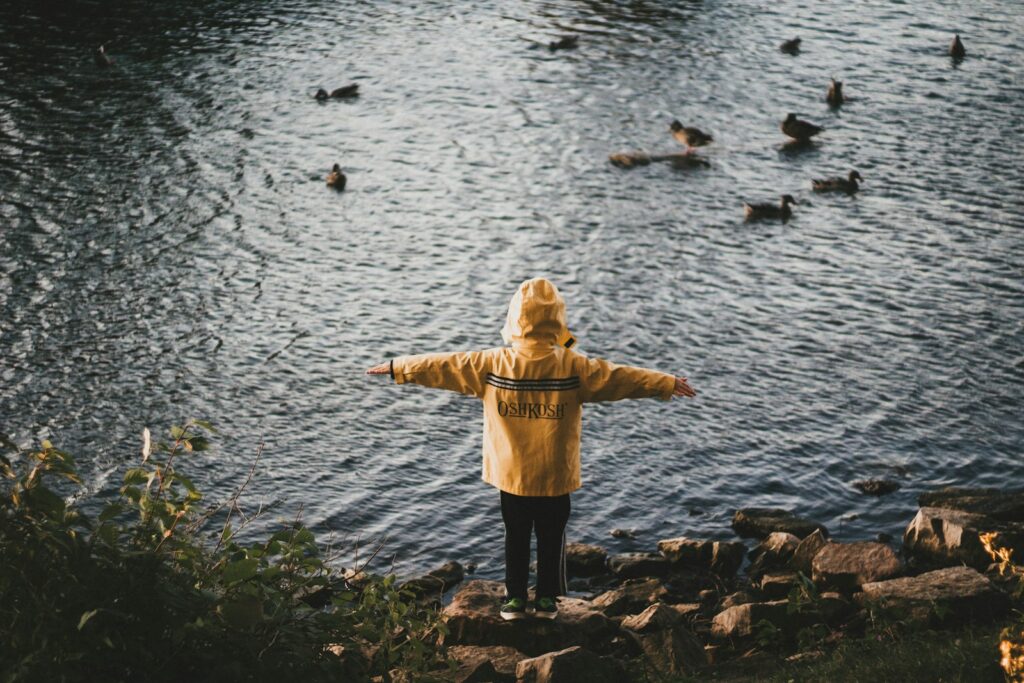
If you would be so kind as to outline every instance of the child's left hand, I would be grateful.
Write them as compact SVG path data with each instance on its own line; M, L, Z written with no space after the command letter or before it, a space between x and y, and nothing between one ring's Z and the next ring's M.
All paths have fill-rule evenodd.
M383 363L372 367L367 370L365 374L372 375L383 375L390 374L390 363Z

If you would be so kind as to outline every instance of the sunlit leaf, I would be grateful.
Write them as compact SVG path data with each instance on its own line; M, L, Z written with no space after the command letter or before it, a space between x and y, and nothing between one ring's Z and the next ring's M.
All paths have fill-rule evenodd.
M141 453L142 455L142 462L145 463L151 455L151 436L148 428L144 428L142 436L143 436L143 444Z
M89 620L98 613L99 609L95 609L87 611L82 614L77 627L80 632L82 629Z

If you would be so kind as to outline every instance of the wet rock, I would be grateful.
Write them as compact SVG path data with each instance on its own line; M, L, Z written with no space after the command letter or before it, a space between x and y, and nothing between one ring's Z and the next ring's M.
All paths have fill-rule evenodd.
M569 576L576 577L589 577L599 575L605 572L607 568L607 553L605 549L599 546L580 543L569 543L566 547L566 571Z
M737 591L724 597L719 605L719 609L724 610L734 606L755 602L755 599L747 591Z
M637 633L648 633L672 627L680 621L680 614L670 607L662 603L656 603L651 605L641 613L628 616L621 623L619 627Z
M1024 522L1024 489L1008 490L973 488L948 487L934 491L922 493L917 500L921 507L932 507L949 509L978 514L983 514L997 520L1011 522Z
M843 622L857 610L857 605L841 593L827 591L821 593L813 608L817 620L831 626L835 626Z
M504 595L504 584L496 581L472 580L462 586L442 613L450 632L445 638L445 645L502 645L511 647L531 656L575 644L600 649L616 634L616 627L596 606L585 600L563 597L558 599L559 613L557 620L533 620L505 621L498 613L500 602Z
M639 636L640 645L647 666L663 675L674 675L690 673L706 664L707 658L703 644L691 631L681 624L653 632L649 632Z
M433 596L439 599L443 594L463 580L465 575L464 569L460 563L452 561L446 563L422 576L403 583L401 588L412 591L417 597Z
M882 479L867 479L853 482L853 487L865 494L869 495L880 496L895 492L902 487L898 482Z
M456 683L483 683L487 682L504 683L515 682L517 662L527 659L526 655L513 648L505 646L480 646L458 645L448 648L448 654L458 663L458 667L451 679Z
M992 540L996 546L1011 548L1016 556L1024 555L1024 523L1005 522L980 514L939 507L922 507L904 532L903 543L906 553L931 564L941 566L964 564L984 571L993 558L985 549L980 537L984 533L996 533Z
M516 676L518 683L617 683L622 680L623 673L614 660L604 659L593 652L578 646L572 646L562 650L547 653L540 656L520 661L517 666Z
M676 603L668 606L680 616L683 621L692 620L700 613L703 608L703 605L699 603Z
M684 537L658 541L658 550L669 562L673 570L682 569L694 569L712 572L724 578L733 578L742 563L747 547L741 542L728 542L691 539Z
M799 542L795 550L789 564L791 569L801 572L806 576L810 577L812 572L812 561L815 555L829 542L826 536L820 530L816 530Z
M902 564L892 549L887 545L871 541L848 543L828 543L815 555L812 564L812 580L820 586L844 592L852 592L865 583L885 580L898 576L903 570Z
M793 587L799 585L799 579L797 573L793 572L770 572L761 577L759 587L766 598L773 599L778 599L785 598L789 594Z
M961 566L930 571L917 576L892 579L885 581L865 583L862 587L862 591L853 597L862 605L876 604L886 608L899 610L900 617L927 623L934 626L950 623L962 623L966 620L984 621L1005 613L1008 607L1008 599L990 580L974 569Z
M708 589L699 591L697 595L697 599L703 604L711 603L717 600L719 593L715 590Z
M619 587L606 592L596 597L591 601L591 605L609 617L627 614L634 614L643 611L647 606L664 598L668 592L657 579L640 580L628 581Z
M617 538L624 539L635 539L636 537L635 529L631 529L613 528L609 533L612 537Z
M750 552L751 563L747 570L748 577L758 577L767 572L785 568L794 554L800 542L799 538L792 534L785 532L772 532L762 540L760 544Z
M784 630L792 630L793 620L787 609L788 600L778 600L776 601L749 603L732 606L713 616L711 628L711 635L716 638L723 639L741 639L751 637L754 633L754 625L763 619Z
M665 577L669 572L669 563L661 554L652 553L636 552L634 553L623 553L611 557L608 563L609 567L614 574L623 579L646 577Z
M786 532L795 535L800 540L819 528L827 538L828 532L824 525L798 516L784 509L770 508L744 508L736 511L732 520L732 527L740 537L763 538L773 532Z

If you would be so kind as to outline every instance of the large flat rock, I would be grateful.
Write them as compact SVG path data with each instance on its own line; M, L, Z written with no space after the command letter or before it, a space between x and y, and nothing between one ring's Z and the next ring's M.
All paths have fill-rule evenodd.
M912 577L897 578L884 581L865 583L855 598L860 605L876 604L904 612L899 616L934 624L947 623L958 623L968 620L984 621L1005 613L1009 603L1008 597L1003 593L986 577L974 569L961 566L935 570Z
M817 529L821 530L827 536L828 532L824 525L796 515L788 510L776 508L763 508L753 507L738 509L734 514L732 521L732 528L742 537L764 538L773 532L785 532L790 533L802 539Z
M790 629L794 621L792 615L787 613L788 600L775 600L777 601L748 603L731 606L714 616L711 627L711 633L713 637L721 639L741 639L751 637L754 633L755 625L763 618L782 630Z
M692 539L686 537L658 540L657 549L669 562L673 571L682 570L694 570L711 572L723 578L732 578L742 564L747 548L742 542L734 541L729 542Z
M981 533L995 533L993 540L996 546L1012 548L1016 557L1024 554L1024 523L1006 522L981 514L940 507L922 507L904 532L903 543L906 552L933 565L952 566L963 564L984 570L994 559L985 549L981 540Z
M997 520L1013 522L1024 522L1024 489L1008 490L977 488L948 487L920 494L918 502L921 507L934 507L958 510L971 513L982 514Z
M505 646L484 646L458 645L448 648L448 654L459 664L451 679L455 683L510 683L515 682L517 662L527 659L526 655L513 648Z
M902 573L903 567L901 562L889 545L870 541L848 543L827 543L814 556L812 562L812 580L822 588L851 593L865 583L893 578Z
M504 584L496 581L474 580L466 583L455 595L451 604L443 610L443 617L447 623L449 632L445 639L445 645L502 645L514 648L530 656L536 656L556 649L579 645L600 651L617 632L615 624L596 606L585 600L563 597L558 600L559 614L556 620L529 619L506 621L499 616L500 601L504 595Z
M573 646L557 651L548 652L537 657L520 661L517 666L517 682L522 683L618 683L622 680L623 672L616 662L607 658L603 658L583 647Z

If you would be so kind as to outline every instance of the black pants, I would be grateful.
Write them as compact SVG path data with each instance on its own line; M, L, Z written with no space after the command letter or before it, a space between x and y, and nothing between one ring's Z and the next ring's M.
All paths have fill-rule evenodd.
M501 491L501 507L505 530L506 593L508 597L516 597L526 599L529 574L531 536L535 529L537 538L537 597L554 597L565 593L565 529L570 513L570 494L552 497L542 496L519 496Z

